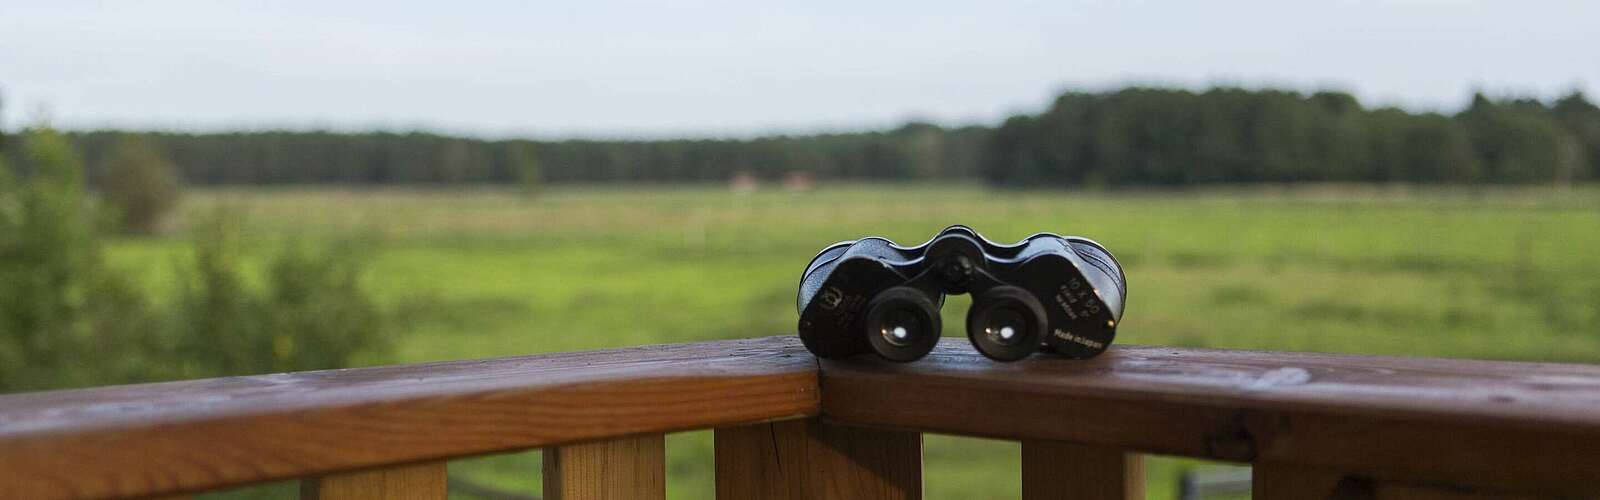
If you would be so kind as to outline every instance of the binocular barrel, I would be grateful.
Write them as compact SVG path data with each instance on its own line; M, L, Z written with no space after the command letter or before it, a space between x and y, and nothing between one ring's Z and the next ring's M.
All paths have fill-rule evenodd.
M950 226L922 245L903 248L884 238L872 237L830 245L808 264L800 282L797 306L800 313L799 332L806 347L821 358L841 358L872 351L889 360L908 362L924 357L936 345L942 329L940 311L944 295L970 293L974 297L965 322L969 339L982 354L1000 361L1015 361L1042 349L1073 358L1087 358L1104 351L1113 340L1126 297L1125 277L1119 264L1104 247L1088 239L1040 233L1008 246L991 242L965 226Z

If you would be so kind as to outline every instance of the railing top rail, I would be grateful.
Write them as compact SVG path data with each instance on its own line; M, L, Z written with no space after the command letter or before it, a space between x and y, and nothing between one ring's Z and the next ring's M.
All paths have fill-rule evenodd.
M814 415L818 412L817 363L793 337L652 346L616 350L198 380L0 396L0 485L19 498L93 497L193 490L387 464L480 454L629 434L652 433Z
M928 358L913 364L822 361L823 414L840 422L1014 439L1044 439L1113 446L1141 451L1226 460L1322 466L1380 477L1413 474L1429 478L1460 477L1481 483L1485 478L1518 488L1560 488L1562 482L1596 483L1600 472L1600 366L1583 365L1132 346L1118 346L1091 360L1065 361L1036 356L1010 365L990 362L972 351L963 339L946 339Z
M897 364L870 359L817 362L792 336L508 358L216 379L0 396L0 485L17 497L93 497L181 492L397 463L440 459L620 436L822 415L836 422L1014 439L1056 440L1215 459L1318 466L1385 478L1464 479L1522 490L1577 491L1600 480L1600 366L1125 346L1090 360L1073 361L1041 356L1010 364L992 362L973 352L963 339L946 339L932 355L917 363Z

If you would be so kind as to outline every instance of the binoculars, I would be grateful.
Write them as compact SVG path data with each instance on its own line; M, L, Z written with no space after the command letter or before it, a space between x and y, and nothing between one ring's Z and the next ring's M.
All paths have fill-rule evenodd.
M1120 265L1102 245L1087 239L1040 232L1010 246L993 243L966 226L946 228L924 244L904 248L885 238L869 237L825 247L805 268L798 291L799 335L807 349L821 358L838 359L871 351L891 361L910 362L925 356L936 346L942 330L940 311L945 294L972 293L973 300L966 319L968 338L981 354L998 361L1017 361L1041 349L1072 358L1088 358L1103 352L1112 343L1126 299L1125 277Z

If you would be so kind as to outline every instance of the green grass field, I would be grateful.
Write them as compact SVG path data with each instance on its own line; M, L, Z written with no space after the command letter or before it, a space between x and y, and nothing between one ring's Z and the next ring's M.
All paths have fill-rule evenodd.
M967 223L997 241L1010 241L1040 230L1088 236L1105 244L1126 265L1130 296L1118 343L1586 362L1600 362L1600 189L1453 191L1344 187L1221 190L1189 193L997 192L969 186L854 186L827 187L813 193L762 192L740 196L716 187L614 189L556 188L530 199L508 191L223 190L190 194L184 210L192 216L227 207L244 215L251 249L270 249L287 242L359 237L376 241L368 284L392 317L393 351L370 356L369 364L470 358L793 333L795 285L803 266L825 244L871 234L917 244L947 224ZM926 479L929 499L1017 498L1018 447L1012 443L934 436L927 440ZM113 242L113 264L136 272L158 299L171 289L172 264L187 251L180 236ZM669 437L669 493L675 499L711 498L710 433L696 432ZM451 472L510 489L537 492L537 452L455 462ZM1195 462L1161 459L1150 463L1151 498L1171 496L1179 469ZM960 325L968 301L959 297L946 302L946 325Z

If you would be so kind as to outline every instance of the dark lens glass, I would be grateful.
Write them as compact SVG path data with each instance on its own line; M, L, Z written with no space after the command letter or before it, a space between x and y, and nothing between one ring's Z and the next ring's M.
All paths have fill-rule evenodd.
M1047 318L1042 306L1026 289L1008 285L1002 285L990 289L976 296L967 318L968 338L984 356L1000 361L1015 361L1025 358L1037 349L1041 342L1040 336L1047 328Z
M940 325L937 306L931 302L925 293L902 285L879 292L869 304L864 321L864 333L872 349L885 359L901 362L913 361L926 355L938 344L940 333Z
M883 316L879 325L878 334L882 336L885 342L898 347L910 346L926 333L926 326L917 312L905 307L897 307L886 312Z
M1022 313L1011 307L1003 307L989 313L984 322L983 333L990 341L1000 345L1010 346L1016 345L1028 336L1029 325Z

